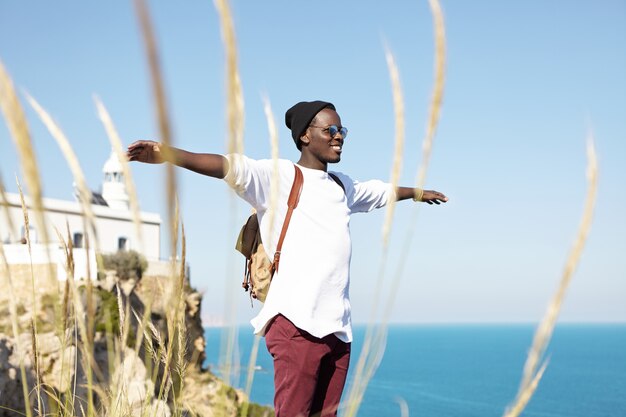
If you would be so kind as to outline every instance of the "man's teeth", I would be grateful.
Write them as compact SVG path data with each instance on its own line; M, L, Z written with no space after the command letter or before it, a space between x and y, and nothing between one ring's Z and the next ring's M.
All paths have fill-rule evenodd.
M337 145L333 145L332 148L337 150L341 150L342 148L341 146Z

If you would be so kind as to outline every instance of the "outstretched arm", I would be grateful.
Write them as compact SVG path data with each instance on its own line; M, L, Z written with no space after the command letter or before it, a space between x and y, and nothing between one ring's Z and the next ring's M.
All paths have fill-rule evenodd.
M413 199L417 201L425 202L432 205L433 203L438 205L442 202L444 203L448 201L448 198L443 194L439 192L432 190L420 190L415 188L405 187L398 187L396 190L396 200L400 201L408 199Z
M218 178L224 178L228 170L228 162L224 156L217 154L206 154L194 153L172 147L165 148L163 144L153 141L137 141L128 146L127 156L130 161L136 161L146 163L157 164L169 162L200 174Z

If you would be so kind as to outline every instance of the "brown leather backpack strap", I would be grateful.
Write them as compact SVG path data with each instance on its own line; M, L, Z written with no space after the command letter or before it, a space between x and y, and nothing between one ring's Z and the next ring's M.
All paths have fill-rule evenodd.
M276 250L272 264L272 268L271 275L278 271L282 245L284 239L287 231L292 214L294 209L297 207L303 186L303 174L299 167L294 164L295 171L295 175L294 179L288 200L288 208L276 249Z

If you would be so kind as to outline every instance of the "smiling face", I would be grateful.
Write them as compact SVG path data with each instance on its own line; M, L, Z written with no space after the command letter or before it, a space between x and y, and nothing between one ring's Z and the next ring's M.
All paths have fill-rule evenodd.
M318 113L312 121L300 140L302 147L302 155L299 163L303 166L315 169L321 169L326 170L328 163L336 163L340 161L344 139L340 132L331 137L328 127L332 125L341 127L341 120L337 112L329 108L325 108Z

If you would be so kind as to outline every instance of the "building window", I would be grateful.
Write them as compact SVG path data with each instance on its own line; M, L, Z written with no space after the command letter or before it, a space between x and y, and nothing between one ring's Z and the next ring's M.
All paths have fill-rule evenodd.
M128 250L128 238L124 237L119 237L118 240L118 250L124 250L122 251Z
M77 232L73 234L73 247L76 248L83 248L84 246L84 237L83 233Z

